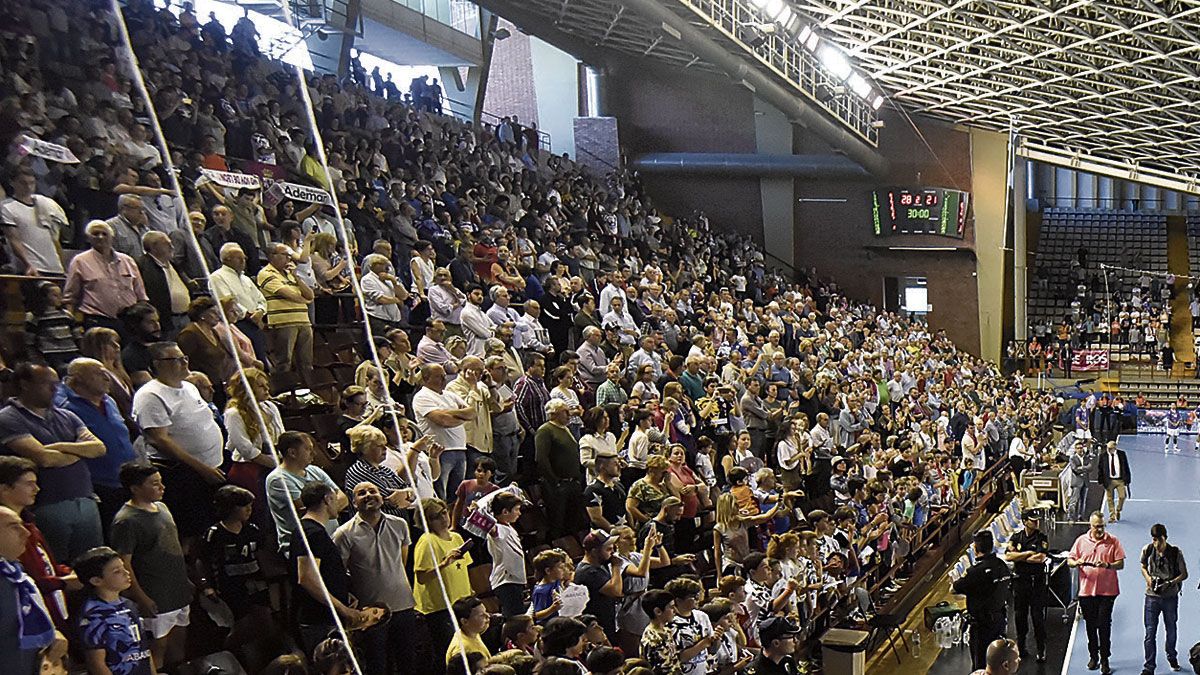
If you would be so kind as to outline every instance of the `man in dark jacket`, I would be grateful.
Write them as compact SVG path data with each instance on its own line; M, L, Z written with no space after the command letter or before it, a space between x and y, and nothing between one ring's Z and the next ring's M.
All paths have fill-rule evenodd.
M161 329L165 339L172 339L186 325L192 280L179 272L173 261L173 243L168 235L151 229L142 236L142 243L145 253L136 261L142 277L149 303L158 311Z
M992 533L988 529L975 533L973 541L977 561L952 586L954 593L967 596L967 611L970 624L970 644L974 670L985 668L987 647L992 641L1004 637L1006 630L1007 614L1006 607L1011 573L1006 563L997 557Z
M1119 521L1123 506L1128 495L1128 488L1131 483L1130 466L1125 451L1118 449L1115 441L1109 441L1106 445L1106 451L1100 455L1097 461L1098 473L1098 481L1105 490L1108 512L1112 521Z

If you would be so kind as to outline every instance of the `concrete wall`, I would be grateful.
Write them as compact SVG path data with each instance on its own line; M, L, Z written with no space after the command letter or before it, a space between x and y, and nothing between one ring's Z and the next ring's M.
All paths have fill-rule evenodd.
M578 61L572 56L536 38L532 38L530 42L534 87L537 97L537 126L551 135L552 150L556 153L575 152L573 121L580 112L578 108L579 74Z
M767 252L783 263L794 266L794 180L784 177L760 179L760 184L763 242L770 242ZM793 126L784 114L769 104L756 97L754 103L756 146L758 153L773 154L790 154L793 146ZM768 261L769 265L777 261Z

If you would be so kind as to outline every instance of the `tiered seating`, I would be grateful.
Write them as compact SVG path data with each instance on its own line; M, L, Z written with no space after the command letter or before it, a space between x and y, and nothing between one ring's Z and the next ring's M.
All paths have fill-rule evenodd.
M1113 320L1132 319L1132 313L1137 312L1137 321L1149 323L1170 309L1151 293L1139 294L1137 306L1131 304L1134 289L1145 281L1136 270L1165 275L1167 271L1167 236L1165 216L1160 214L1121 212L1091 209L1052 209L1045 210L1028 296L1028 313L1031 336L1046 332L1048 341L1054 337L1054 326L1065 321L1072 331L1071 340L1076 347L1108 345L1110 333L1106 325ZM1123 340L1117 340L1113 346L1113 360L1119 362L1151 358ZM1101 265L1127 268L1122 270L1102 270ZM1086 250L1081 265L1081 248ZM1039 324L1050 329L1038 331Z
M1200 269L1200 215L1192 214L1187 216L1187 231L1189 258L1189 264L1190 274L1195 275ZM1200 344L1200 328L1196 327L1196 322L1193 320L1193 339L1195 344ZM1192 293L1196 293L1195 288Z

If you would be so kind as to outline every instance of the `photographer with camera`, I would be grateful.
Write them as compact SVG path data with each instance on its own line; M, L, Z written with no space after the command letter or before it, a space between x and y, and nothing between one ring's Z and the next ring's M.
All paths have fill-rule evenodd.
M1160 613L1166 630L1166 651L1168 663L1172 670L1180 670L1176 648L1176 629L1179 596L1183 582L1188 576L1185 557L1179 548L1168 543L1166 527L1161 524L1154 524L1150 530L1151 542L1141 552L1141 572L1146 582L1145 615L1145 636L1144 641L1145 659L1142 675L1152 675L1155 669L1156 640Z

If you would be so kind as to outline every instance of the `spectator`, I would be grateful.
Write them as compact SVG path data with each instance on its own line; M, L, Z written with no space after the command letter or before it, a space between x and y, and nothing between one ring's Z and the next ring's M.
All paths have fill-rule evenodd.
M454 631L446 601L452 604L472 594L467 569L473 560L461 535L451 530L450 512L444 501L434 498L422 500L421 507L429 529L418 539L413 555L415 607L422 614L429 630L434 655L447 655Z
M162 341L158 312L147 302L138 302L123 310L120 314L124 327L126 345L121 352L122 364L135 388L139 388L152 379L154 367L149 345Z
M171 506L182 540L189 542L202 534L215 518L211 507L214 488L225 482L225 474L220 468L223 463L223 436L208 404L195 385L185 380L189 376L188 358L174 342L160 342L150 346L155 377L134 394L133 415L145 436L150 456L163 464L162 480L168 491L167 503Z
M465 423L475 419L476 410L459 396L446 388L446 373L441 365L431 364L422 367L421 373L422 387L414 396L413 409L419 429L423 435L432 435L435 441L446 449L441 456L441 475L438 483L439 493L452 500L460 482L465 479L468 463Z
M342 555L327 531L327 523L335 518L344 499L337 490L321 480L305 484L300 493L300 501L304 512L299 525L302 535L290 538L288 545L288 559L295 565L297 584L304 593L298 593L296 599L297 620L302 644L306 651L312 651L335 626L331 608L349 628L367 628L378 622L384 611L379 608L360 610L351 607L350 576L345 566Z
M465 306L466 300L465 294L454 286L452 276L447 268L437 268L434 273L432 285L427 289L428 300L430 304L431 320L442 321L450 335L463 335L463 328L461 324L461 314Z
M21 364L12 375L18 393L0 412L0 441L4 447L4 454L24 457L34 462L40 469L40 491L32 512L50 549L59 559L70 560L104 542L99 512L94 496L90 471L86 460L102 457L106 451L104 443L93 434L75 414L54 404L54 395L59 382L58 374L44 366Z
M130 439L130 431L113 398L109 394L114 383L102 362L81 356L67 367L67 376L54 397L63 409L75 414L92 434L105 444L105 452L100 456L86 460L91 477L93 490L97 497L100 520L106 531L109 524L128 496L120 483L119 470L122 465L138 458Z
M119 319L122 311L138 302L144 302L148 300L139 269L131 256L113 249L114 231L111 225L103 221L90 221L85 229L91 249L74 256L68 265L63 294L65 305L83 315L84 330L95 326L108 327L122 334L126 328Z
M69 223L61 206L51 198L36 193L37 179L32 169L26 166L19 166L11 180L11 196L0 202L0 223L13 255L17 273L32 276L64 274L59 241L61 229Z
M211 241L203 235L207 227L207 219L203 212L193 211L188 214L189 229L181 227L169 233L173 254L172 262L181 275L191 279L202 279L206 277L205 270L214 271L220 266L220 261Z
M496 407L491 413L493 439L492 456L497 466L497 482L504 483L517 471L518 453L524 433L518 420L515 408L515 395L504 361L501 357L490 356L485 363L489 384L493 393Z
M313 438L304 432L286 431L280 435L276 445L276 451L280 464L266 476L265 485L269 507L276 528L278 544L282 553L286 554L297 527L296 515L302 511L303 504L300 500L301 492L306 485L317 482L327 484L334 493L335 506L334 515L348 507L348 500L328 475L319 467L312 464L314 449Z
M569 406L561 400L550 400L545 406L546 422L535 432L535 460L542 487L543 496L547 505L547 529L551 538L578 531L584 527L583 481L584 477L577 443L568 426L571 415Z
M119 197L117 204L118 215L105 221L112 230L112 248L134 259L140 258L144 252L142 242L142 237L149 229L148 221L141 197L133 194L124 194Z
M272 244L266 248L268 263L258 274L257 283L262 291L266 301L267 336L271 345L272 363L278 370L298 372L303 377L312 370L313 356L312 328L308 307L314 300L313 290L293 275L295 265L291 260L285 247L281 244Z
M220 256L221 266L210 274L210 284L215 298L223 302L225 298L231 298L234 303L234 310L228 318L253 342L256 357L265 364L268 360L267 344L263 329L267 311L267 302L263 294L255 284L246 274L246 255L237 243L227 243L220 248Z
M487 631L490 623L490 615L480 600L472 595L454 602L453 609L459 628L455 633L446 651L445 659L448 664L465 654L479 653L490 659L491 652L481 638L482 634Z
M501 611L505 619L523 613L527 605L524 600L524 591L526 582L525 557L519 533L514 526L521 515L522 501L518 496L505 492L497 495L487 504L497 524L487 538L488 550L493 562L490 578L491 588L501 603Z
M446 391L454 394L476 413L473 417L465 421L462 426L466 439L468 465L473 466L482 458L492 455L494 444L492 421L492 414L501 411L496 389L485 372L483 359L472 356L467 356L459 361L459 375L446 387Z
M142 236L142 246L145 252L138 260L138 266L146 291L148 302L158 311L162 328L168 337L172 337L179 332L187 322L187 312L190 299L190 289L193 285L192 280L181 275L173 263L173 245L168 235L156 230L149 230Z
M29 532L23 525L19 515L7 507L0 506L0 644L7 663L14 673L25 675L39 672L43 660L52 663L61 659L66 650L66 643L56 631L50 617L45 610L37 588L18 561L25 549Z
M54 282L42 281L37 284L25 321L26 343L33 358L38 359L56 370L60 370L78 355L77 341L81 335L81 331L73 315L62 307L62 289Z
M151 649L155 665L162 662L164 669L172 669L183 660L187 628L190 623L190 604L193 598L193 587L188 577L183 552L174 514L163 501L165 485L158 469L150 464L128 463L121 468L121 482L132 498L119 510L112 523L111 538L113 547L120 555L131 578L127 594L137 605L153 643Z
M362 634L368 645L363 651L365 672L379 673L404 671L430 663L425 625L415 608L415 600L405 567L411 540L409 528L404 519L386 512L389 506L386 494L376 483L363 481L354 485L352 490L356 515L336 530L333 538L349 573L351 594L364 606L381 607L391 612L387 627L380 627Z
M365 302L364 311L372 322L372 329L378 333L384 333L389 329L399 326L403 320L401 306L407 301L409 294L391 273L386 272L391 263L384 256L373 254L368 256L365 263L370 271L361 280L362 291Z
M368 483L375 486L383 501L382 511L390 516L399 517L414 504L415 493L406 480L385 463L388 452L387 438L383 431L375 427L367 425L359 425L348 430L351 452L358 458L346 472L346 492L353 492L355 487Z
M131 574L118 552L108 547L99 547L90 550L75 561L80 582L87 591L87 597L79 611L79 631L85 663L89 674L108 672L138 674L156 672L152 657L154 640L135 604L121 595L132 586Z
M176 339L178 346L191 364L195 364L195 369L204 373L217 388L215 402L221 408L226 400L225 381L236 373L239 356L230 353L229 343L224 341L218 331L221 320L221 310L210 296L201 296L191 301L188 306L187 317L189 322L178 335Z

